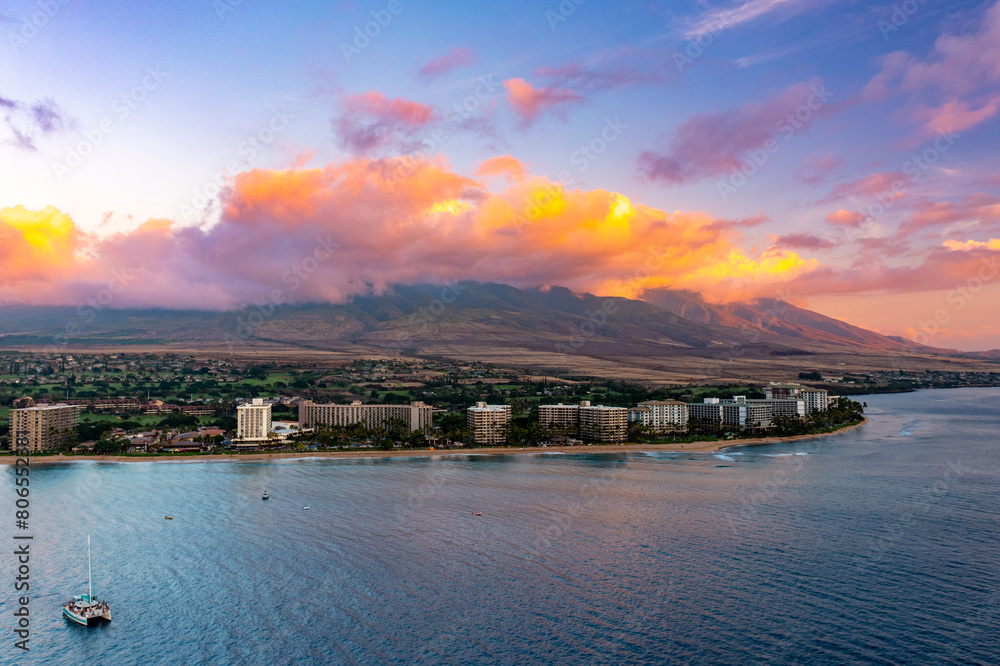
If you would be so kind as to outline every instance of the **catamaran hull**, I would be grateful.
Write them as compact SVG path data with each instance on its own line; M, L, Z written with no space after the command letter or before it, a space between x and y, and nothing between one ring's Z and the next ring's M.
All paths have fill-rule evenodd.
M63 615L69 620L82 625L88 626L89 622L86 620L75 615L71 613L67 610L63 608Z
M63 615L68 619L78 624L85 626L93 626L101 623L105 621L110 622L111 617L109 612L101 616L97 616L89 618L84 618L75 614L64 608L63 611Z

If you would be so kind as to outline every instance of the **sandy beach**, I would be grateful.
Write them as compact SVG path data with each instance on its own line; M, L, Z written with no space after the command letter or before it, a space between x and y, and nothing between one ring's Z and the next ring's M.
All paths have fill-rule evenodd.
M386 451L375 450L320 452L266 452L239 454L212 454L185 456L157 455L141 456L91 455L69 455L33 457L34 464L66 463L84 461L97 462L151 462L174 463L199 462L255 462L286 459L309 458L338 458L343 459L360 458L410 457L481 454L494 455L544 453L614 453L626 451L665 451L712 452L745 446L756 446L805 440L840 434L864 425L869 420L865 418L860 423L842 428L833 432L785 437L771 437L756 439L724 440L711 440L671 444L652 444L588 445L569 447L504 447ZM16 456L0 456L0 464L15 464Z

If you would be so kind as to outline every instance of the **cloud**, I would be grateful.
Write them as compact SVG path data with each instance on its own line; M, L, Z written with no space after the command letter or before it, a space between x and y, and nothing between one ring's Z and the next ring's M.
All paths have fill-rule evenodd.
M415 132L429 124L436 116L431 106L400 98L387 98L380 92L370 91L362 94L347 95L342 101L342 112L331 122L339 145L353 154L369 154L384 147L406 147L407 142L412 142Z
M911 178L901 171L875 173L853 181L836 185L827 196L818 202L819 204L829 203L852 197L862 198L867 201L877 196L884 206L887 201L896 201L906 196L902 189L911 182Z
M971 244L958 247L945 245L927 250L915 265L887 265L881 258L884 254L873 255L849 268L826 266L804 274L794 282L794 293L810 296L829 294L859 294L869 292L896 294L930 292L953 289L967 284L970 278L977 276L992 276L993 280L1000 272L1000 250L988 244ZM891 239L876 239L891 247L900 241Z
M45 101L37 103L31 107L31 116L43 134L47 134L61 131L65 129L65 121L57 105L51 100L45 100Z
M661 83L665 81L678 78L680 74L670 52L664 49L641 48L632 46L620 46L597 51L582 60L570 62L556 67L539 67L534 72L535 77L546 80L552 86L570 88L577 91L596 92L615 90L635 85Z
M58 105L51 98L30 104L0 96L0 128L5 128L8 134L7 138L0 139L0 142L15 146L28 151L37 151L37 139L60 133L66 130L70 123Z
M863 236L854 238L848 236L857 244L859 251L855 259L854 267L864 266L873 262L880 263L884 257L895 257L907 254L912 254L912 250L905 241L897 236Z
M833 243L807 233L787 234L763 251L747 250L738 243L741 227L699 212L664 212L606 190L568 190L553 181L528 173L493 192L478 180L453 172L443 161L357 158L319 168L251 171L239 174L221 199L221 219L211 227L181 227L169 220L150 220L134 229L102 237L81 233L68 215L51 207L36 211L18 207L0 209L0 303L78 305L104 291L113 275L127 276L110 308L231 309L276 298L289 303L339 303L359 294L383 293L394 284L435 283L457 280L497 281L524 288L563 285L580 292L635 297L652 288L693 290L713 302L742 301L787 291L798 299L835 294L931 292L962 285L982 271L1000 272L1000 253L995 236L982 240L953 236L904 264L896 259L906 247L898 238L862 239L862 255L852 267L829 266L796 254L795 249L823 250ZM515 162L504 157L488 163L483 173L516 172Z
M455 47L446 55L433 59L423 66L418 72L418 76L425 81L429 81L445 74L453 69L467 66L475 62L476 59L474 54L470 49Z
M565 119L566 109L570 106L582 103L585 99L575 92L569 89L554 87L534 87L523 79L514 78L503 81L503 85L507 92L508 101L519 116L524 126L530 126L545 113L550 111Z
M237 175L231 188L223 195L221 220L212 227L180 227L167 220L152 220L131 231L100 238L81 235L68 217L56 210L0 209L0 301L76 305L101 289L113 270L130 276L129 286L116 296L113 307L149 307L223 309L266 300L277 289L288 302L342 302L354 295L384 292L392 285L465 279L503 282L522 287L564 285L579 291L634 296L649 288L672 287L700 291L718 299L751 297L774 292L777 285L818 268L818 263L777 247L753 254L736 245L736 232L703 213L666 212L635 203L618 193L601 190L568 190L547 179L527 174L498 192L490 192L479 181L452 172L442 161L358 158L320 168L250 171ZM515 164L502 158L489 165L509 173ZM297 277L310 261L310 278Z
M930 104L912 103L912 117L923 125L928 134L968 129L995 115L1000 108L1000 92L996 89L1000 81L1000 3L994 3L985 13L976 30L965 34L944 34L935 41L933 49L924 59L903 51L895 51L882 58L880 71L869 81L863 92L865 97L876 99L898 94L909 94L914 100L927 99Z
M676 129L665 152L645 151L639 157L639 171L650 180L658 180L673 184L682 184L733 171L751 159L747 151L762 150L765 143L779 135L784 139L797 132L806 132L814 121L832 112L833 107L825 103L829 95L819 80L793 85L778 95L761 103L751 102L720 112L705 112L690 117ZM806 109L805 120L796 117L796 111L802 108Z
M485 177L503 175L513 180L520 181L524 179L526 175L524 164L515 158L508 154L503 156L498 156L485 160L477 167L476 176Z
M961 224L966 232L1000 230L1000 198L980 193L965 197L957 202L944 201L920 202L914 205L912 216L901 224L898 231L899 237L907 237L926 228L948 225Z
M842 209L828 215L825 221L829 224L837 226L844 226L858 228L867 219L867 215L859 212Z
M808 155L803 159L794 176L795 180L800 183L813 186L817 186L824 183L830 178L832 173L846 165L846 160L831 154L822 155Z
M588 68L580 62L575 62L553 68L547 67L540 67L535 70L534 76L552 81L554 85L573 86L578 89L605 90L625 87L635 83L641 79L640 75L634 71L622 69L609 72L599 72Z
M981 249L1000 251L1000 239L989 239L988 241L980 242L971 240L963 242L952 240L948 240L943 243L944 247L950 250L963 251L967 251Z
M979 108L973 108L970 103L957 100L953 100L943 103L940 107L929 108L925 106L919 106L913 112L913 117L923 123L928 134L943 134L962 131L970 128L994 116L1000 107L1000 94L994 94L981 99Z
M838 243L818 236L810 233L793 233L778 237L774 243L777 246L785 248L813 250L826 249L836 247Z
M984 346L995 345L1000 338L1000 327L989 325L980 325L958 330L951 328L939 328L935 330L930 330L929 325L937 325L932 322L925 322L922 326L908 327L902 332L902 336L910 340L922 341L926 344L938 347L946 347L955 345L962 349L970 351L977 351L982 350ZM995 342L990 342L991 338Z
M736 219L719 219L712 223L711 228L721 230L737 230L756 227L772 220L763 213L759 213L751 217Z
M696 24L685 31L685 37L695 40L709 33L716 34L722 30L734 28L772 13L778 10L787 8L792 12L796 13L818 3L801 0L749 0L732 9L714 9L709 11L701 17Z
M75 254L84 238L70 218L52 206L39 211L29 211L21 205L10 208L0 209L0 268L5 279L29 283L35 280L48 280L70 274L65 271L76 262Z

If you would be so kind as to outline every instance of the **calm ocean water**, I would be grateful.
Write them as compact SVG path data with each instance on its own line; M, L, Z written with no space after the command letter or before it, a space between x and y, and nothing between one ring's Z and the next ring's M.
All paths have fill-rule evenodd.
M5 555L0 586L1 663L194 664L376 663L997 664L1000 652L1000 389L963 389L866 397L872 422L863 428L828 438L709 454L660 453L485 456L225 464L91 463L37 466L32 469L32 632L28 656L13 648L13 563ZM97 629L72 625L59 616L62 601L86 590L86 533L94 543L95 593L111 600L115 621ZM13 470L4 466L1 495L9 551L13 529Z

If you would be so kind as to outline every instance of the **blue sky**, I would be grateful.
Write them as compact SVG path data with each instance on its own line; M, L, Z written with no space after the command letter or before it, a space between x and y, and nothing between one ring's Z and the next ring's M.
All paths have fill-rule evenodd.
M258 168L272 173L412 155L426 139L450 172L472 180L483 161L508 154L535 178L559 182L561 171L573 174L568 190L613 192L658 211L706 216L745 259L760 265L784 252L802 260L787 276L803 304L884 332L918 336L935 309L919 303L941 302L950 321L931 337L942 346L1000 346L1000 332L987 313L1000 293L992 276L969 308L948 305L948 292L972 277L1000 234L1000 174L994 158L1000 133L1000 12L994 2L844 2L797 0L749 0L745 2L372 2L96 2L6 2L0 9L0 107L0 208L58 209L81 235L72 255L100 253L100 238L137 229L148 219L171 220L176 229L238 223L225 217L227 198L239 199L238 175ZM653 286L695 288L718 300L754 291L665 276ZM575 270L548 281L592 288ZM907 164L927 150L934 160L907 175ZM448 111L468 100L476 106L458 121ZM798 111L805 120L791 130L781 119ZM496 271L492 279L529 280L529 276ZM609 123L620 129L611 142L600 139ZM212 188L213 174L221 174L231 190ZM884 210L871 211L882 193L892 196ZM593 145L602 151L581 161L581 148ZM28 288L9 277L9 294ZM770 294L770 280L751 295ZM504 184L482 184L496 196ZM481 266L470 277L492 278ZM375 37L354 41L367 28Z

